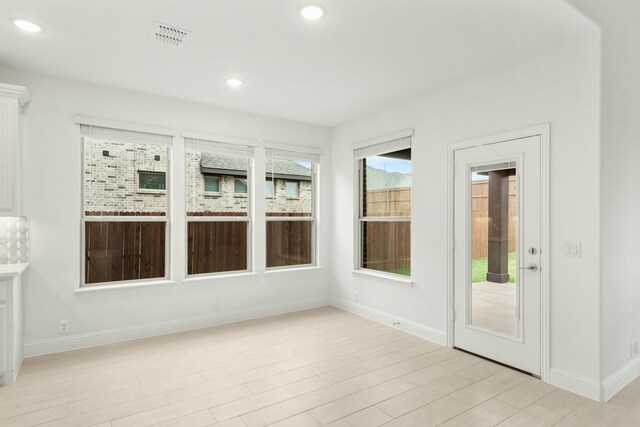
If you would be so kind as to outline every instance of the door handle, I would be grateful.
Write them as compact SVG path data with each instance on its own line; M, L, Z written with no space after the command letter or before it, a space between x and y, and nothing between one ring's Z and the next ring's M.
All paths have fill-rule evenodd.
M528 270L534 272L538 270L538 266L537 265L532 263L528 266L524 267L519 267L518 270Z

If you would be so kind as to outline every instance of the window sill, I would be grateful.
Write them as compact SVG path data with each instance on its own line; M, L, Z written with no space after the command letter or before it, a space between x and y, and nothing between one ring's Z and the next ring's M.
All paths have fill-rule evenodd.
M162 195L166 195L166 190L162 190L144 189L138 189L136 192L136 194L143 194Z
M400 283L408 285L412 287L414 286L414 282L411 277L403 276L398 275L389 273L379 272L373 270L363 269L355 269L351 271L353 274L362 276L371 277L393 282Z
M271 274L285 272L292 272L311 271L322 270L323 268L319 266L315 265L302 265L298 266L294 266L286 267L288 266L276 267L270 267L265 270L265 274Z
M211 280L224 279L238 278L258 276L258 274L254 272L231 272L227 273L218 273L191 275L182 280L184 284L195 283Z
M234 192L234 197L237 198L246 198L249 197L245 194L235 194Z
M141 282L134 282L119 284L88 285L75 290L74 293L86 293L109 290L113 290L135 288L142 287L155 286L174 285L178 283L172 280L164 279L159 280L153 280Z
M221 197L221 193L217 192L204 192L204 196L207 197L213 198L217 198Z

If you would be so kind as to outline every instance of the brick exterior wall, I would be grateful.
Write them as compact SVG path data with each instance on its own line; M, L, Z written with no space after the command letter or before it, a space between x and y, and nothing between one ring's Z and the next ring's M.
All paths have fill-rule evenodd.
M166 172L168 163L168 151L166 147L147 144L137 144L122 142L113 142L94 138L92 143L85 143L84 166L85 211L110 213L117 212L126 212L147 213L166 212L167 206L166 192L159 190L144 190L138 189L138 171ZM110 152L108 158L103 155L104 149ZM156 155L160 156L160 161L155 160Z
M168 153L166 147L148 144L137 144L107 141L94 138L92 143L85 143L84 162L84 170L85 212L118 213L166 213L167 201L166 191L161 190L138 189L138 171L162 172L166 173L168 164ZM194 213L218 212L229 214L246 214L248 200L245 194L235 194L234 189L235 185L233 176L220 176L220 193L205 193L204 188L204 177L200 170L200 152L186 151L187 171L187 212ZM299 215L310 214L312 207L312 185L310 181L299 181L299 197L286 196L286 180L275 179L275 196L267 198L267 214L287 214ZM109 150L109 157L103 156L103 150ZM263 180L257 179L257 185L265 185ZM160 161L155 160L155 156L160 156Z

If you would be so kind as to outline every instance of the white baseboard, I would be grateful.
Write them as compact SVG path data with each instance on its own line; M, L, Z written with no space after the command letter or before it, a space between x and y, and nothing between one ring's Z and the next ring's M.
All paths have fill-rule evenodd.
M566 390L583 396L593 400L600 401L602 400L601 391L601 384L592 381L562 370L554 368L550 368L549 382L550 384Z
M602 389L602 400L607 401L627 385L630 383L640 375L640 359L637 358L629 362L629 363L617 372L609 377L603 382Z
M330 300L326 297L312 299L230 312L218 313L212 315L200 316L184 319L95 332L67 336L27 342L24 347L24 357L30 357L120 342L203 328L286 313L327 306Z
M447 346L446 333L433 329L421 324L374 309L365 306L360 304L340 299L332 298L331 305L335 307L383 324L397 328L409 333L420 337L444 346ZM400 322L400 326L394 325L395 322Z

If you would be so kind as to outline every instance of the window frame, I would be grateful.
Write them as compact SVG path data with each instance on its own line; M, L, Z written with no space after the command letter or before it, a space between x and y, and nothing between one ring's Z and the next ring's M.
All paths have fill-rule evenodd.
M245 145L237 144L238 150L237 154L233 154L235 143L221 142L185 136L183 132L184 139L185 167L184 171L185 179L185 216L184 239L185 244L184 259L184 276L183 280L187 281L228 276L234 276L254 273L254 264L253 260L254 242L253 234L255 217L253 198L255 159L255 154L241 154L239 149L250 147ZM188 172L188 155L189 150L219 154L221 150L225 155L247 157L247 174L246 178L247 184L247 193L235 193L235 176L234 179L234 188L233 197L242 197L247 199L247 216L201 216L189 215ZM246 222L247 247L246 252L246 270L235 270L189 274L189 222ZM222 189L222 179L220 175L220 189ZM222 190L217 194L222 196ZM207 193L212 195L217 193ZM255 147L251 146L252 151ZM192 141L191 145L188 141Z
M319 178L320 161L319 156L311 152L306 152L301 146L300 151L283 150L288 151L292 154L297 154L296 159L310 162L312 166L311 171L311 216L268 216L265 208L265 231L264 240L265 250L264 255L265 267L265 271L268 272L288 270L313 267L319 266L318 259L318 250L317 246L318 238L318 212ZM292 221L311 222L311 263L269 267L267 266L268 254L267 237L266 233L267 229L267 223L276 221L285 222ZM268 156L268 150L280 151L276 148L266 147L265 152L265 167L269 159L278 159L283 157L275 156ZM265 193L265 201L268 199L273 199L277 197L277 190L275 186L276 176L271 177L274 188L273 196L267 196ZM300 190L300 184L298 180L298 197L291 197L287 195L285 187L285 198L299 198ZM296 181L283 179L285 181ZM312 159L317 156L319 159Z
M221 195L221 191L220 191L222 183L221 180L221 176L217 175L211 175L203 174L203 191L204 195L213 196L219 196ZM206 190L206 183L207 179L216 179L218 183L218 191L210 191ZM185 170L185 175L186 173L186 168Z
M271 199L275 198L276 194L275 184L275 180L272 178L266 178L265 181L265 194L266 198ZM271 188L270 192L266 190L267 187Z
M408 138L408 146L404 147L413 150L411 139L414 131L408 130L399 133L388 139L383 137L366 142L354 144L354 258L354 272L373 276L386 278L397 281L412 282L413 272L408 276L400 274L363 267L363 228L366 222L409 222L412 235L413 233L413 215L405 216L380 216L370 217L364 216L363 191L364 185L364 171L363 167L364 161L367 157L380 156L397 151L403 148L393 148L393 142L400 141ZM366 155L358 156L358 150L371 151ZM413 251L411 251L410 260L410 265L413 265ZM413 195L413 181L409 191ZM387 150L383 149L384 146L390 146ZM411 213L413 214L413 205Z
M155 194L166 194L166 214L162 216L134 216L86 215L85 202L86 198L85 177L86 170L85 165L85 138L94 138L92 134L88 135L82 132L82 127L100 128L117 133L136 135L140 133L145 134L154 134L154 129L146 129L140 130L121 128L118 123L114 123L112 128L109 121L106 126L101 126L102 122L93 126L89 121L82 120L75 123L80 125L81 194L80 213L81 218L80 225L81 240L80 255L80 284L77 291L81 291L96 289L111 289L149 284L167 283L171 281L172 271L171 247L172 221L171 213L172 199L172 182L171 177L173 150L175 140L173 132L169 132L165 129L158 129L157 135L171 138L171 142L156 142L129 140L119 140L114 137L114 141L126 142L138 144L162 146L166 149L167 163L167 169L165 173L165 190L148 190L139 188L139 174L140 170L136 170L136 192L147 192ZM87 223L94 222L126 222L130 223L147 222L165 222L165 244L164 273L162 277L90 283L86 284L86 262L87 254L86 233ZM95 138L108 139L97 135Z
M234 197L248 197L249 193L249 182L248 177L243 179L243 178L234 177L233 179L234 183L233 182L234 188ZM236 191L237 182L242 180L246 181L246 191L244 192L240 192Z
M285 196L290 199L298 199L300 196L300 184L301 182L297 180L285 180ZM288 183L292 183L296 184L296 193L295 195L291 194L288 193Z

